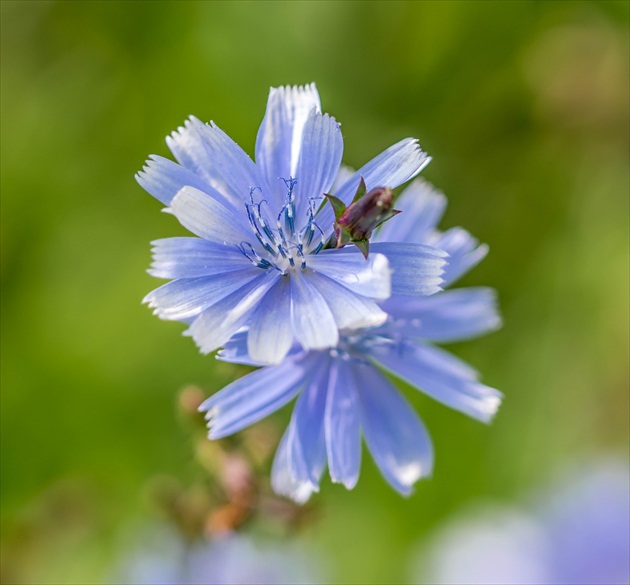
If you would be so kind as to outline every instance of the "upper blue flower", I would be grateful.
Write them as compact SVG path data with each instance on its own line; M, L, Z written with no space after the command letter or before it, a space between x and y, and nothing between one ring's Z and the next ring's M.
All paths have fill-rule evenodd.
M248 327L247 344L249 355L259 363L279 363L296 341L305 350L337 346L340 330L379 325L388 317L377 304L392 294L427 295L440 290L444 253L424 244L412 243L376 247L366 260L356 248L323 249L333 230L335 218L330 204L320 208L325 193L333 193L342 201L350 204L362 176L368 189L379 187L394 188L418 174L430 160L414 139L405 139L389 148L353 174L339 173L344 141L338 123L331 117L322 113L317 89L313 86L272 88L255 146L256 163L214 123L204 124L192 117L166 140L178 163L153 155L136 178L142 187L167 206L167 210L196 236L154 241L152 275L173 280L144 298L162 319L183 321L191 325L187 331L205 354L223 346L239 328Z
M420 298L395 294L381 305L390 315L386 323L376 327L342 332L338 347L329 350L307 351L295 346L282 365L261 368L231 384L207 400L201 407L207 414L210 439L220 438L232 434L276 410L298 396L290 423L277 452L272 472L272 483L275 490L300 502L305 501L318 487L324 468L328 466L332 480L352 489L358 480L361 454L361 434L385 478L399 493L408 494L418 479L431 473L433 458L431 442L422 422L403 397L380 371L385 370L446 405L484 422L492 418L501 401L501 393L479 382L477 374L470 366L430 343L458 341L477 336L497 328L500 324L493 290L485 288L463 288ZM446 203L445 198L419 179L408 187L395 204L402 212L395 230L393 222L381 229L372 248L386 249L397 244L383 241L388 238L409 242L437 241L450 252L446 276L449 285L483 258L488 250L460 227L440 233L435 228ZM226 361L257 365L247 354L245 333L241 332L230 341L218 357Z

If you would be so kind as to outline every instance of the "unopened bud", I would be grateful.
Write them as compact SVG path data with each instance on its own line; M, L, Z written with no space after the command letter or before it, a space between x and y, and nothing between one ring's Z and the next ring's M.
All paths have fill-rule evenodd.
M347 206L341 199L332 195L325 195L335 211L335 234L329 238L325 248L342 248L347 244L354 244L367 259L370 248L370 236L377 227L401 211L391 208L394 203L394 195L389 187L376 187L368 192L362 176L357 191L351 204Z
M362 178L352 203L347 208L341 200L331 195L326 196L333 207L336 219L334 226L334 235L326 246L340 248L348 244L355 244L367 259L369 251L369 239L376 228L384 222L401 212L392 208L394 196L392 190L387 187L378 187L367 192Z
M337 220L335 226L336 231L347 233L351 241L369 239L375 228L398 212L392 209L394 199L392 190L386 187L378 187L369 191L361 198L347 207L343 214ZM339 232L337 234L339 242Z

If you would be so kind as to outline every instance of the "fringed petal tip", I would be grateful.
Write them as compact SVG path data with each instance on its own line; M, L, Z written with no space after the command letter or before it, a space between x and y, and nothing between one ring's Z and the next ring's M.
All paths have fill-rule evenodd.
M300 85L288 85L273 87L270 88L269 93L270 98L275 94L279 94L283 99L288 100L294 103L303 100L307 103L313 103L314 100L318 105L320 101L319 93L315 83L311 81L311 83ZM321 106L319 108L321 111Z
M183 125L177 127L177 129L171 132L165 139L167 144L172 151L171 146L174 142L184 141L187 140L190 132L193 132L199 128L207 125L193 115L189 115L187 119L185 120Z

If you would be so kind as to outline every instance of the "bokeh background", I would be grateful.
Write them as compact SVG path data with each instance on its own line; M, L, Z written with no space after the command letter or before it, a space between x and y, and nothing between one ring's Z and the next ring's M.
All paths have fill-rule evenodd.
M388 583L408 580L409 555L450 515L475 500L509 502L548 480L568 462L610 453L628 457L628 3L599 1L424 2L22 2L2 0L2 571L4 583L104 583L137 534L159 516L148 494L156 478L172 477L186 486L200 477L189 426L178 405L179 389L193 383L209 394L247 370L200 355L179 324L158 321L139 301L160 282L148 276L149 241L183 232L132 179L150 153L169 156L163 139L189 115L215 121L251 154L269 86L317 82L325 109L343 124L346 163L356 167L403 137L415 135L434 160L422 174L449 195L449 208L441 226L463 225L492 248L489 257L461 283L497 287L506 324L499 333L451 348L482 371L484 382L505 392L505 402L493 425L484 426L405 389L431 431L436 450L435 477L419 484L414 496L404 500L387 486L366 456L358 488L350 493L326 480L311 517L294 538L326 558L329 579L339 583ZM286 408L269 421L280 429L289 416ZM255 524L253 531L274 532Z

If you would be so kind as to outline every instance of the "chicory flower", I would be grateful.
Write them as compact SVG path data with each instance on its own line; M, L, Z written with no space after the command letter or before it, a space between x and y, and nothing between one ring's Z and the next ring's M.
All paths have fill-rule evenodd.
M173 280L150 293L145 300L160 318L189 323L187 332L205 354L223 346L240 328L247 327L247 353L260 363L278 364L296 342L303 350L320 350L338 345L340 330L380 325L388 316L377 304L392 294L428 295L439 291L445 254L425 244L400 244L364 257L356 248L324 249L332 234L335 218L330 205L321 206L325 194L333 193L341 201L349 204L363 178L368 188L394 188L418 174L430 160L414 139L401 140L349 176L339 172L343 148L341 129L333 117L322 113L316 87L310 86L272 88L256 142L255 162L213 122L207 125L192 117L166 140L178 163L153 155L137 177L138 182L197 237L170 238L154 241L151 275Z

